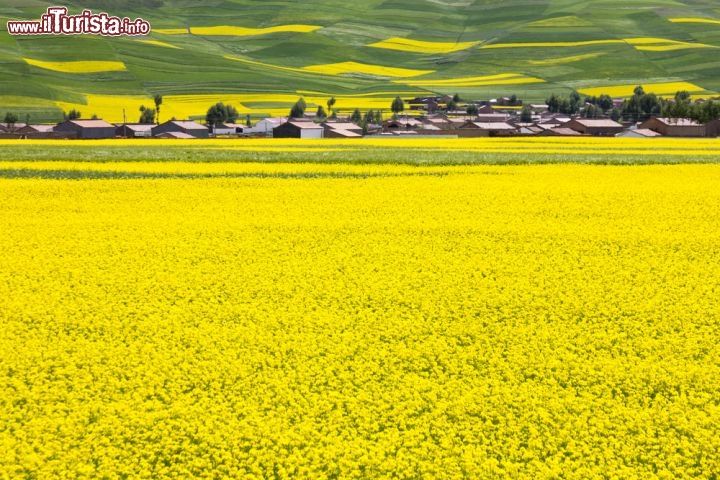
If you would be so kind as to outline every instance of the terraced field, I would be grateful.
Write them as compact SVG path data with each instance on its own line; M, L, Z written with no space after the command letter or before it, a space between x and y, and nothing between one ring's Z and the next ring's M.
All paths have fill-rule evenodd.
M714 60L720 41L720 13L713 1L665 0L658 2L606 0L595 2L586 1L540 0L438 2L406 0L376 0L354 4L338 0L266 3L248 0L197 5L177 0L136 0L123 6L104 0L67 4L71 13L79 13L83 7L149 21L153 29L148 37L42 36L11 36L4 31L6 20L38 19L46 7L43 3L0 1L0 84L0 113L8 109L37 121L59 120L62 111L74 107L88 117L95 113L111 121L121 121L123 108L132 119L141 103L149 104L154 93L166 96L161 117L202 117L211 103L231 100L241 112L257 117L286 112L302 92L313 92L310 108L323 103L332 95L348 99L337 105L341 112L370 108L365 100L373 98L372 107L388 109L393 97L434 92L479 99L514 94L531 101L542 101L551 93L629 85L655 85L683 82L692 83L696 95L706 96L720 91L720 63ZM261 101L244 99L247 95L266 97ZM508 82L508 73L523 81Z

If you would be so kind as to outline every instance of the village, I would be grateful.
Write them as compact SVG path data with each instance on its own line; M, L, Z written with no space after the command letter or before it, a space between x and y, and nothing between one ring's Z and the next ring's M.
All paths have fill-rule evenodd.
M692 118L649 115L644 118L613 119L610 115L595 113L595 105L587 103L572 114L555 111L547 104L525 104L514 96L497 98L470 104L463 109L458 106L451 96L428 96L402 100L402 105L386 120L382 120L383 112L378 111L373 115L361 117L358 110L351 116L334 115L328 116L305 112L285 117L268 117L252 123L249 117L245 123L223 121L203 124L195 120L169 120L162 123L111 123L99 118L86 119L70 118L58 124L39 124L10 122L14 118L6 116L4 123L0 123L0 138L36 139L174 138L178 139L254 137L307 139L379 137L398 138L457 138L525 136L592 136L638 138L676 137L695 138L719 137L720 133L720 119L714 118L703 123ZM623 105L624 99L612 99L613 105L616 109Z

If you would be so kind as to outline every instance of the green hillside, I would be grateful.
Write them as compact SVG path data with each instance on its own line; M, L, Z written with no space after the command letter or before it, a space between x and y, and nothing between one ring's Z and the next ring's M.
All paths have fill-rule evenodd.
M7 20L38 20L49 4L33 0L8 0L0 2L0 112L10 110L34 121L59 120L63 109L77 107L86 117L94 113L112 121L121 121L124 108L129 120L136 120L138 104L152 105L151 96L158 93L165 97L160 116L201 116L213 101L225 100L238 105L240 113L258 116L286 111L298 94L308 97L310 107L335 94L338 109L389 107L388 100L398 94L447 93L475 99L515 94L528 101L542 101L551 93L600 88L621 96L627 88L607 89L611 86L655 85L657 93L672 93L679 86L706 97L720 91L720 7L712 0L606 0L594 1L548 0L370 0L363 2L328 0L319 2L230 0L200 3L187 0L93 0L66 3L70 14L79 14L83 9L150 21L152 32L146 37L56 36L14 36L7 33ZM75 62L113 62L114 68L88 63L90 72L68 70L84 68ZM382 67L422 71L403 73ZM245 27L216 29L207 27Z

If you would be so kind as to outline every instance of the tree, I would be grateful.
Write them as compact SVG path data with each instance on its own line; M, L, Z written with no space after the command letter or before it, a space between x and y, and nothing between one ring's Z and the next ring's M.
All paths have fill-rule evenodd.
M252 127L251 117L250 114L246 114L246 121L245 123L247 127Z
M391 111L396 115L404 111L404 101L399 97L401 96L396 96L391 105Z
M360 110L356 108L352 114L350 118L351 122L356 124L360 122L362 118L362 116Z
M323 120L327 118L327 114L325 110L322 105L319 105L316 112L316 118Z
M364 117L364 121L365 125L374 123L375 118L375 114L374 110L370 110L368 111L367 111Z
M555 113L559 112L559 97L557 96L553 93L547 100L546 98L546 103L548 106L548 111L551 113Z
M590 104L588 104L585 108L583 114L584 118L597 118L601 116L603 112L601 108L596 105Z
M304 116L307 105L301 96L293 106L290 111L289 116L292 118L301 118Z
M4 122L9 130L13 130L14 129L14 125L18 120L18 119L17 115L11 112L7 112L4 118Z
M72 109L68 112L64 112L64 116L65 120L73 120L80 119L81 117L81 112L75 109Z
M332 111L334 104L335 106L336 100L334 96L327 100L327 103L328 111Z
M621 111L617 108L613 108L610 114L610 118L614 121L619 121L622 117Z
M518 98L516 94L512 94L509 100L510 101L510 105L515 106L513 105L517 105L518 101Z
M216 126L220 123L228 122L230 123L234 123L239 115L237 111L233 106L219 102L209 108L206 114L206 123L210 126Z
M455 93L452 99L456 104L461 101L461 99L458 93Z
M452 111L456 109L457 107L457 103L452 98L449 102L448 100L446 107L447 111Z
M139 120L139 124L155 124L155 119L156 111L152 108L148 108L142 105L139 110L141 113Z
M478 107L475 103L471 103L467 105L466 110L467 115L472 116L477 116L479 111Z
M581 98L577 91L573 91L570 95L568 105L569 103L569 107L567 113L572 115L578 112L580 108L581 102Z
M527 123L532 122L532 110L530 106L528 105L524 105L521 111L520 118L521 122Z
M633 92L634 94L634 96L641 96L645 94L644 89L641 85L637 85L639 86L636 86Z
M153 100L155 105L156 115L157 124L159 125L160 121L160 116L159 118L160 110L160 106L163 102L163 98L160 94L156 94L155 96L154 94Z
M604 113L605 112L613 108L614 103L612 97L606 94L601 94L597 99L596 105L602 109Z
M382 124L383 120L383 115L381 110L377 110L375 113L375 124Z

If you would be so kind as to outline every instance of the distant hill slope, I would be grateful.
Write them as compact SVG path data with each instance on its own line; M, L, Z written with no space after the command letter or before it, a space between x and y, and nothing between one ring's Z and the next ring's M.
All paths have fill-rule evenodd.
M152 105L152 94L164 95L160 118L202 116L213 101L231 101L242 114L260 115L284 113L299 95L304 95L311 108L333 95L338 96L337 108L344 112L356 107L389 109L391 99L398 94L406 96L436 92L476 99L515 94L529 101L542 101L551 93L566 93L572 89L594 93L614 84L613 94L623 95L636 84L651 84L656 92L671 94L678 85L702 96L720 92L720 5L711 0L593 0L368 0L361 2L326 0L318 2L233 0L206 2L183 0L92 0L66 3L70 14L79 14L84 8L132 19L140 17L150 22L153 30L148 37L52 36L9 36L5 22L19 19L38 20L49 4L34 0L6 0L0 2L0 115L9 110L33 121L58 120L65 109L77 108L86 116L96 114L112 121L121 121L123 108L129 121L136 121L140 104Z

